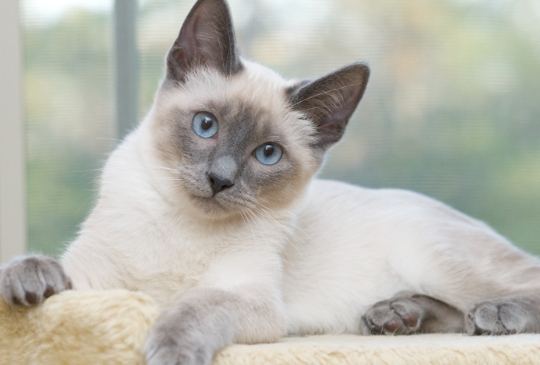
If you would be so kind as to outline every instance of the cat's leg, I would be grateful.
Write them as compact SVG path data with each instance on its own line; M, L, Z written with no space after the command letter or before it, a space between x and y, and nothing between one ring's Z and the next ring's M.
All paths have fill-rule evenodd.
M490 300L479 303L467 314L465 327L468 334L473 335L496 335L522 333L540 333L540 298L509 298L503 299Z
M271 289L255 285L245 285L237 287L233 291L214 288L196 289L183 297L169 309L160 316L145 345L145 353L148 365L199 365L210 364L215 352L223 347L233 343L249 343L272 342L286 334L286 321L283 310L276 292Z
M464 327L464 320L463 313L459 310L443 302L425 295L401 294L388 300L382 301L377 303L371 307L361 319L360 327L363 334L386 335L400 335L416 333L432 333L437 332L441 333L456 332L461 332Z
M71 279L66 275L62 267L55 259L41 255L16 258L0 268L0 296L5 300L11 304L29 306L39 304L52 295L67 289L72 289L72 284Z

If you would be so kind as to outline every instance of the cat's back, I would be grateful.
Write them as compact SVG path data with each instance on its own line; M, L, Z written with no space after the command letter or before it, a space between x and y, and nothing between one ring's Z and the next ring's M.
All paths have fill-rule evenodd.
M307 253L316 252L318 248L327 251L325 255L343 255L346 262L351 257L362 255L362 265L369 267L371 262L398 260L405 262L410 254L417 254L425 250L432 250L451 245L454 250L470 250L470 242L475 242L475 249L486 251L495 249L512 245L485 223L468 216L439 201L415 192L398 189L376 189L364 188L340 182L324 180L314 180L309 189L304 207L298 217L296 246L305 246Z
M379 223L384 223L385 230L387 230L389 221L399 225L400 222L407 222L403 229L411 231L410 223L416 222L416 226L420 225L423 220L430 220L425 228L433 228L433 221L444 222L483 229L492 230L489 226L482 222L466 215L441 202L427 196L409 190L387 188L379 189L365 188L337 181L317 179L313 181L309 188L304 208L300 216L301 221L312 229L326 229L334 227L341 229L348 227L354 229L354 227L361 228L367 224L371 229Z

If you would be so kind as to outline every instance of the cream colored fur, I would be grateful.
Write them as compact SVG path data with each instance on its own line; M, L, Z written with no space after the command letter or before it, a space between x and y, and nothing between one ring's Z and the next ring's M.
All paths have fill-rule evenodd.
M158 93L155 106L139 128L130 135L108 160L103 173L97 206L83 225L79 236L69 247L61 262L77 290L122 288L141 291L153 297L161 309L168 308L186 293L201 288L222 289L245 298L247 302L259 303L263 310L250 316L250 312L241 310L244 326L237 330L236 342L263 342L275 340L286 334L286 312L283 305L281 288L283 259L281 253L294 232L294 222L303 197L302 190L294 189L285 209L273 209L279 202L267 202L267 208L245 218L239 216L219 221L201 219L189 200L177 188L178 181L171 176L172 166L167 165L159 146L160 123L164 112L170 110L179 99L196 104L196 100L205 100L210 97L208 90L228 89L228 98L266 106L272 110L286 110L286 101L284 95L275 91L288 85L279 75L261 66L246 61L247 72L232 83L216 72L200 73L187 82L190 92L182 95L182 89ZM299 182L306 181L315 173L317 165L306 149L299 148L296 158L303 161ZM310 133L312 128L307 120L292 126L298 115L295 111L285 116L275 115L284 128L304 129L301 135ZM259 85L258 89L247 91L244 85L255 82ZM261 325L252 326L255 320ZM247 306L256 310L259 306Z
M67 291L51 298L38 307L25 308L9 306L0 300L0 365L144 365L142 348L144 339L156 317L157 310L151 298L142 294L125 291L99 291L79 292ZM519 335L499 337L484 336L474 337L455 335L426 335L393 337L377 336L373 337L355 336L321 336L298 338L285 338L273 344L230 346L217 353L213 365L260 365L264 364L285 365L345 365L349 364L378 365L414 364L423 365L494 365L535 365L540 357L540 335Z
M221 221L199 219L197 211L179 189L159 147L159 126L168 111L180 100L195 104L210 97L209 90L228 89L227 98L254 104L268 105L271 110L288 110L285 98L275 89L284 89L289 83L273 72L256 64L246 62L246 71L229 81L215 72L199 73L187 82L189 94L183 94L183 89L158 93L155 106L144 121L111 156L104 169L97 206L83 225L80 235L64 256L62 262L76 289L109 289L122 288L141 291L153 297L161 308L167 308L187 292L199 288L216 288L247 296L273 308L267 322L278 324L273 334L257 334L257 326L246 327L240 333L256 332L246 337L276 339L286 332L281 325L285 317L289 332L306 334L339 333L360 333L360 317L375 303L405 291L432 296L466 312L475 304L486 299L540 293L540 262L516 248L485 224L464 215L441 203L416 193L397 190L371 190L336 182L314 180L306 191L298 187L286 210L273 206L253 212L247 219L232 218ZM293 126L291 120L298 115L291 111L289 115L275 115L284 128L300 128L299 134L310 132L309 125ZM300 147L298 151L305 163L302 180L314 173L317 163ZM242 87L254 82L259 86L255 89ZM244 289L251 286L262 288L259 292Z

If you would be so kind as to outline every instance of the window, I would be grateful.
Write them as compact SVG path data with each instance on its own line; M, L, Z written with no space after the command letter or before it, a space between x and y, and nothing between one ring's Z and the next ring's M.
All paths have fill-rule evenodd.
M391 187L411 189L439 199L464 212L487 222L518 245L540 255L540 58L540 8L538 0L382 0L378 1L358 0L231 0L230 4L242 52L247 57L272 67L287 77L314 77L356 60L368 60L372 69L371 82L344 139L333 151L321 176L343 180L369 187ZM57 255L76 233L77 227L91 208L99 170L107 155L116 146L112 1L56 0L43 5L38 1L22 0L22 22L24 38L24 107L27 153L28 249ZM164 57L193 1L147 0L140 2L137 13L138 77L137 113L140 120L148 108L163 71Z

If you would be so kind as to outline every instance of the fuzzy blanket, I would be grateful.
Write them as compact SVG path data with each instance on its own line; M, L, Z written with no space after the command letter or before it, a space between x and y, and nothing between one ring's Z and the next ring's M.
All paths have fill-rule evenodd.
M48 299L43 305L29 309L12 307L0 300L0 365L85 365L108 364L145 365L141 350L145 339L157 315L157 311L151 299L143 294L124 291L90 292L78 292L68 291ZM433 365L468 364L540 364L540 335L516 335L500 337L473 337L457 335L425 335L394 337L374 336L317 336L284 338L276 344L246 345L236 345L225 348L214 357L214 365L269 364L282 365L311 364L357 364L374 365L429 364Z

